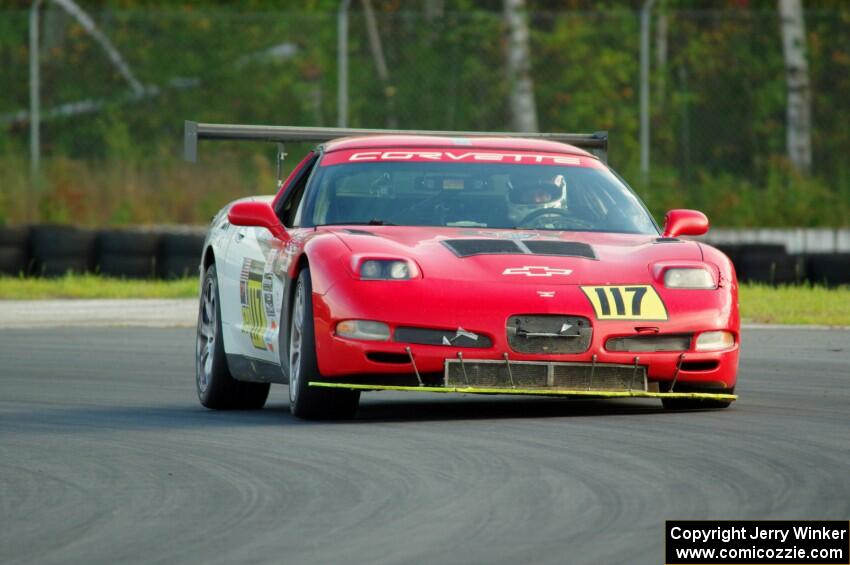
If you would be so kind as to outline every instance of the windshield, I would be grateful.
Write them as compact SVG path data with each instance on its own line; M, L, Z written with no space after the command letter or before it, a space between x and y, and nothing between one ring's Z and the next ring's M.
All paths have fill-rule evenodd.
M610 171L602 167L464 162L386 162L381 161L320 165L313 179L300 219L304 227L353 224L507 228L658 234L654 222L637 196Z

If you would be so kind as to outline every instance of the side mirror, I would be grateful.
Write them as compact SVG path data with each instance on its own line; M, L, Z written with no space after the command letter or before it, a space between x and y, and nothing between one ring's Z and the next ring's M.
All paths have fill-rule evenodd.
M680 235L699 236L708 232L709 226L709 221L705 214L696 210L682 209L675 209L669 211L666 215L663 237L670 238L676 237Z
M287 238L286 231L269 203L265 202L249 201L235 203L228 212L228 219L231 224L237 226L260 227L268 229L274 237L282 240Z

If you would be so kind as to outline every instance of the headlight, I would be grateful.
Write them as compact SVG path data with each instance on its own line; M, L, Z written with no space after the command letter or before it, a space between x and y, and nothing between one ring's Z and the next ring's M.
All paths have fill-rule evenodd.
M735 343L734 336L731 332L725 331L708 331L700 334L696 339L695 348L698 351L717 351L732 348Z
M695 289L716 289L716 284L712 275L706 268L670 268L665 271L664 276L664 285L668 288Z
M412 278L412 271L410 263L403 260L383 260L372 259L361 262L359 273L362 280L407 280Z
M390 330L388 325L382 322L363 320L348 320L337 323L336 330L337 335L348 338L373 341L387 341L390 337Z

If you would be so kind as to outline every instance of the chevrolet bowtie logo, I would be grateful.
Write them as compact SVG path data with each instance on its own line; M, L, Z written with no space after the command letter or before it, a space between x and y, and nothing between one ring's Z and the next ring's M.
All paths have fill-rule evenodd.
M567 269L552 268L544 266L522 266L524 267L508 268L503 271L502 275L523 275L531 277L551 277L557 275L566 276L571 274L573 270Z

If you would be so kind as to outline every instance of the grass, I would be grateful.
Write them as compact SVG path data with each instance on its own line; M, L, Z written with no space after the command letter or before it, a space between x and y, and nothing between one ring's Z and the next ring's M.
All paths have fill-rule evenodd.
M850 326L850 287L829 288L810 285L774 287L757 284L743 284L740 290L741 315L745 323L755 323ZM93 275L67 275L59 278L48 279L7 277L0 276L0 299L95 298L196 298L198 293L198 279L188 278L171 281L149 280L129 280L109 278Z
M58 298L84 299L137 298L193 298L198 296L199 280L193 277L170 281L160 280L142 280L109 278L96 275L78 275L71 274L56 278L28 278L0 276L0 299L28 300Z
M850 287L829 288L809 285L772 287L760 284L741 285L739 298L743 322L756 323L816 325L841 326L850 326Z

